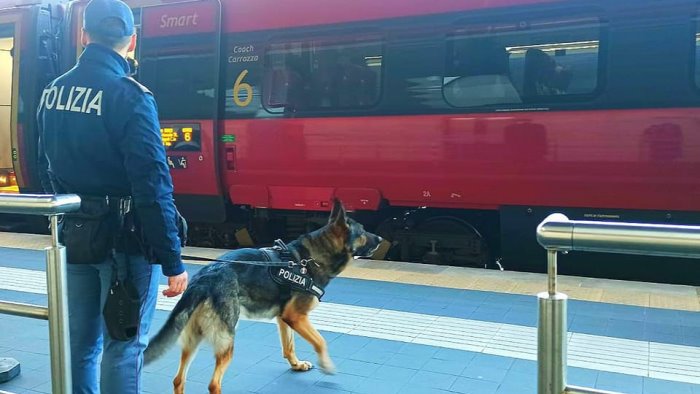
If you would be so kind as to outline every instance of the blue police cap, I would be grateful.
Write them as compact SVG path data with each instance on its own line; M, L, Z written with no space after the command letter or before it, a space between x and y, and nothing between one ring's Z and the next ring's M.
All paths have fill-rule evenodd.
M134 32L134 19L133 14L129 6L121 0L91 0L84 11L83 28L88 32L97 33L116 38L131 36ZM106 26L101 22L108 18L115 18L119 20L123 23L123 27L117 28Z

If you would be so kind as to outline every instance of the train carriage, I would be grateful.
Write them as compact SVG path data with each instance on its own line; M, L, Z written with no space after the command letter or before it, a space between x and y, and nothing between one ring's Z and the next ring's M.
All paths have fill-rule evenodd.
M382 257L432 263L538 271L545 270L544 250L535 242L535 226L551 212L564 212L571 218L694 224L700 222L700 133L697 2L688 0L649 1L555 0L376 0L335 1L207 0L185 2L129 0L138 20L139 44L134 54L136 78L153 90L158 103L163 139L174 179L177 205L192 224L193 237L202 245L232 247L300 233L322 221L332 196L340 197L358 218L393 242ZM700 267L691 260L583 254L562 257L561 273L698 284ZM86 1L67 2L58 42L61 71L70 68L79 54L81 15ZM19 139L19 160L32 161L33 132ZM19 188L28 191L36 187L35 174L21 173Z

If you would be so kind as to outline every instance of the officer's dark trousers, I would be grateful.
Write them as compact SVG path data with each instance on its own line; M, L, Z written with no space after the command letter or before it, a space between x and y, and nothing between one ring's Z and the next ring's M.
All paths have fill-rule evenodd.
M151 265L141 256L129 256L129 273L141 299L141 323L139 332L135 338L126 342L112 340L105 328L102 312L111 283L113 268L111 261L92 265L82 265L68 264L68 292L73 394L93 393L112 394L124 394L141 393L141 374L143 367L143 352L147 346L150 326L154 313L161 270L159 265ZM120 277L125 274L126 262L123 255L118 255ZM100 365L100 354L103 360Z

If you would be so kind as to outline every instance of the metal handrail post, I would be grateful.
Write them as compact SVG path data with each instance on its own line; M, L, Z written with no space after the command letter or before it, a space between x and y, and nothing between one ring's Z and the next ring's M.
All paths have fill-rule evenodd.
M578 221L569 220L564 214L553 214L546 218L537 228L537 239L540 245L547 250L601 252L654 256L689 258L696 259L700 258L700 226L647 224L612 222Z
M52 393L70 394L72 389L71 365L69 331L67 291L66 252L65 247L59 243L58 234L58 221L59 215L50 215L51 246L46 248L46 265L49 323L49 332L51 361Z
M59 243L58 230L58 220L61 215L78 210L81 204L79 196L71 194L61 195L44 195L14 194L0 193L0 213L10 213L48 216L50 220L51 236L51 246L46 248L46 264L48 307L28 304L5 302L0 302L0 313L7 313L15 315L43 319L48 319L52 385L52 393L59 394L70 394L72 386L71 364L70 359L69 318L66 288L66 248Z
M549 216L537 226L537 241L547 250L548 260L548 292L538 293L539 307L538 334L538 394L615 394L615 392L589 388L566 385L567 330L566 307L567 296L556 291L557 252L579 251L602 252L700 259L700 226L691 226L589 221L572 221L562 214L557 213Z
M547 250L548 266L548 291L539 293L538 298L538 351L537 355L538 369L538 394L562 394L566 387L567 337L567 295L557 292L557 250Z

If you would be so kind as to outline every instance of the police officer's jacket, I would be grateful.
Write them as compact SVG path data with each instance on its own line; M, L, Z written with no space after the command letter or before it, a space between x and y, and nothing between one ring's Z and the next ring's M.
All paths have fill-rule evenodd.
M39 157L43 188L50 193L72 193L96 196L132 196L135 209L147 242L166 276L177 275L185 270L180 257L180 246L176 222L177 216L173 200L173 187L161 138L156 105L153 95L144 87L128 76L129 66L125 59L109 48L96 44L90 44L85 49L75 67L49 84L43 92L37 114L39 129Z

